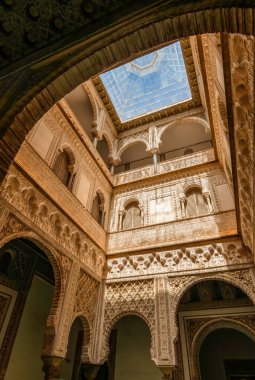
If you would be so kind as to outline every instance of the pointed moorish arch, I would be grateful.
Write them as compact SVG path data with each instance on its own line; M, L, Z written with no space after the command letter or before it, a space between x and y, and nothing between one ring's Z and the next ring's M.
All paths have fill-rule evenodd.
M224 5L222 1L219 9L217 1L205 4L202 0L183 7L182 5L172 8L171 4L167 7L157 3L145 11L140 11L138 24L135 17L128 19L124 24L120 22L114 26L79 43L80 48L76 49L76 53L53 73L46 75L42 82L34 86L14 103L2 118L1 125L6 126L2 131L0 143L1 150L0 173L0 181L1 183L9 167L27 134L38 120L59 100L83 82L105 70L119 65L141 55L146 51L151 51L175 40L188 36L219 32L236 33L247 35L254 35L255 15L253 8L245 8L244 2L226 0Z

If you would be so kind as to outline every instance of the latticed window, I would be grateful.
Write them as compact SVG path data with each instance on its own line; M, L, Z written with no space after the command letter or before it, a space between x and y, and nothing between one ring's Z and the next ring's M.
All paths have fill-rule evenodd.
M60 152L57 157L53 167L53 171L57 176L60 180L62 182L67 186L68 186L70 179L70 172L69 168L70 164L70 159L68 153L65 151L61 152Z
M124 229L128 229L142 226L142 220L141 211L138 205L138 202L132 202L128 204L125 209L125 213L123 217L123 223L122 228Z
M203 195L201 189L197 188L192 188L186 192L186 216L189 217L194 217L200 215L207 214L209 211L208 205L207 201Z
M99 194L97 193L93 201L92 206L91 214L94 219L101 225L103 224L103 202Z

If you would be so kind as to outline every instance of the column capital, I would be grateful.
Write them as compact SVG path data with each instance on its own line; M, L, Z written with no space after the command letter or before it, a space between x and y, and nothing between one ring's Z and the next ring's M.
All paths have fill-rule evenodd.
M159 147L153 147L146 150L146 151L151 154L153 155L158 154L159 154Z
M162 380L173 380L174 378L174 373L177 368L176 366L158 366L158 367L162 373Z
M100 367L100 365L98 364L93 364L85 363L81 365L81 372L84 377L89 380L93 380L96 379L97 374Z
M121 160L122 159L114 157L111 155L108 156L108 161L111 165L116 166L118 166L120 164Z
M61 364L64 358L55 356L42 356L43 365L42 369L45 374L45 380L49 380L58 379L60 375L60 372Z

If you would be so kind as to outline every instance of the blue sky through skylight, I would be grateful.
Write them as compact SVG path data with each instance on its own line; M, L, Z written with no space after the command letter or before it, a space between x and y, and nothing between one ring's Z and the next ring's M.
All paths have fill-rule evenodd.
M191 93L189 85L181 48L180 41L172 44L105 73L101 74L100 77L104 85L116 111L121 121L124 122L130 119L168 107L177 103L191 99Z

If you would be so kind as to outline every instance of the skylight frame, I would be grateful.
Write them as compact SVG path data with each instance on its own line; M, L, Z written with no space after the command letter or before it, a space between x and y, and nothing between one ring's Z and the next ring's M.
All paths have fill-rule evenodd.
M124 124L148 115L163 111L175 106L192 100L192 93L187 70L185 60L180 41L157 50L142 57L104 73L99 76L121 123ZM136 92L134 97L127 98L129 91L126 91L126 95L125 99L125 89L122 91L118 86L132 86L134 91L134 85L138 89L144 86L145 90L143 94L138 96ZM182 78L179 88L175 89L172 85L176 85L176 76L180 74ZM150 57L151 61L141 66L140 62L145 57ZM121 102L126 100L130 103L126 110ZM146 75L138 75L139 71L147 70ZM163 80L166 82L160 87L157 85ZM179 65L175 66L173 64L176 59ZM158 69L152 66L158 64ZM170 65L166 65L170 60ZM152 104L156 102L156 107ZM175 100L177 101L170 101L170 99ZM145 80L149 81L146 84Z

